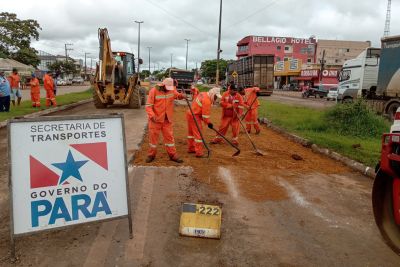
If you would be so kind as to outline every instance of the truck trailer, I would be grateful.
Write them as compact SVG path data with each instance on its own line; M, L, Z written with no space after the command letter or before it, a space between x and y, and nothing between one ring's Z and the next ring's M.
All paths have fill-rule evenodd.
M228 65L227 72L227 82L234 82L237 86L245 88L249 87L258 86L260 89L260 95L264 95L269 96L273 93L274 83L274 55L254 55L246 57L237 60Z
M182 69L173 68L169 69L169 77L172 78L177 81L177 90L180 91L185 91L186 93L190 93L190 89L193 82L194 82L194 78L195 74L193 71L184 70Z
M359 95L366 99L371 106L379 113L387 116L393 120L397 109L400 105L400 35L397 36L385 37L381 39L382 43L378 75L377 86L369 89L371 90L362 90Z

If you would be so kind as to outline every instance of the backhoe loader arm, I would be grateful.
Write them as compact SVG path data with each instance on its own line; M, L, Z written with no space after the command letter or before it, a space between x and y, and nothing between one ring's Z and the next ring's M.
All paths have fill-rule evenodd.
M110 39L109 37L107 28L102 29L99 27L98 34L100 48L99 53L99 60L100 58L99 64L98 77L96 77L98 82L103 82L103 84L111 83L114 84L114 72L116 61L113 56L112 52Z

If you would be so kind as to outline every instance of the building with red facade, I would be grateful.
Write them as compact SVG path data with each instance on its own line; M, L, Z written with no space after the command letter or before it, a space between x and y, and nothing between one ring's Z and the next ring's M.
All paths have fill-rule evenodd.
M300 59L304 63L315 63L316 39L314 38L310 38L306 39L302 38L282 37L262 36L247 36L238 42L237 45L238 49L236 55L239 58L245 57L251 55L256 55L258 54L263 55L267 54L271 55L275 55L275 62L284 61L289 61L292 59Z

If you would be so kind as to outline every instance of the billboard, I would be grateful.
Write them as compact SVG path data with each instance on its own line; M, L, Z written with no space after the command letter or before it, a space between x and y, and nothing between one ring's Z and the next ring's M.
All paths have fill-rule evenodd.
M10 186L12 205L11 227L13 235L17 235L102 220L125 217L129 215L127 176L123 116L118 115L98 116L51 117L34 119L14 120L10 121L9 130Z

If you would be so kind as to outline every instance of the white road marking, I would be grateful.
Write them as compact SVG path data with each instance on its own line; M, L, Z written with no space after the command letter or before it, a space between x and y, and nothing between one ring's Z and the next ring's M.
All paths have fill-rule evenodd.
M231 197L238 198L239 196L239 194L232 174L230 170L224 167L220 166L218 168L219 175L222 179L225 184L227 185L229 193L233 196Z
M278 182L281 186L285 188L289 195L289 196L296 204L309 210L316 216L331 224L334 223L332 220L325 215L316 207L311 203L307 201L299 191L294 187L286 181L278 178ZM333 227L338 227L336 224L331 226Z

